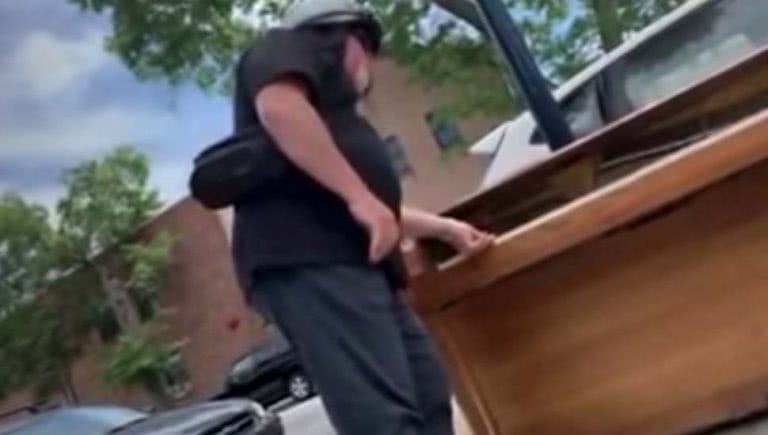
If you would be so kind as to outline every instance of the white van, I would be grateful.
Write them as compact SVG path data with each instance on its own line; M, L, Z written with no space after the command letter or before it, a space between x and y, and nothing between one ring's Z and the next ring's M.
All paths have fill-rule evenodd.
M620 118L653 102L669 96L679 89L696 83L720 69L768 45L768 0L691 0L637 34L572 78L554 92L576 138L585 136ZM482 183L481 190L493 186L508 176L550 155L550 151L531 114L526 111L513 120L503 124L472 146L469 151L474 154L492 154L493 158Z

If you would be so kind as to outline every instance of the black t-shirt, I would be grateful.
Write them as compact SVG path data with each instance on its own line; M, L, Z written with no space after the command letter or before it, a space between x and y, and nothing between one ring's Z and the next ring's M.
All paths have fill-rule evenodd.
M342 70L343 40L307 32L277 29L265 34L244 54L237 68L234 106L235 128L237 132L250 130L263 131L254 106L254 97L268 84L287 76L301 78L308 88L311 100L328 127L338 148L374 194L399 217L401 201L400 184L384 143L372 126L355 111L357 96ZM248 287L253 273L266 268L306 266L328 264L368 264L368 237L366 231L353 219L342 199L290 164L287 173L273 185L235 204L235 215L233 252L241 284ZM403 262L397 251L381 264L395 286L404 284Z

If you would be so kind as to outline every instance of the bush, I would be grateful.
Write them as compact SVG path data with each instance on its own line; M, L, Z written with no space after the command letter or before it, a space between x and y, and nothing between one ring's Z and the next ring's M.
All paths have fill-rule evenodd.
M150 395L158 406L166 409L172 406L173 398L169 390L168 380L171 373L175 372L181 363L181 351L186 341L177 341L170 343L163 342L160 337L166 328L155 323L148 323L131 331L127 331L120 336L115 344L109 348L102 374L105 382L111 386L131 390L142 390Z

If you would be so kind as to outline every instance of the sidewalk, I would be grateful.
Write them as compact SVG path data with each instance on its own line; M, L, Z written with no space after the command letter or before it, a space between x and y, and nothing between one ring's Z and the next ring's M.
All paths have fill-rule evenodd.
M463 413L458 405L454 400L454 426L456 435L473 435L467 423Z

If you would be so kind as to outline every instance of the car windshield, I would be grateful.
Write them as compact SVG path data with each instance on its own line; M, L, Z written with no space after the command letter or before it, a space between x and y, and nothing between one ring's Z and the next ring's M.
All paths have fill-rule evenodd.
M768 14L768 1L732 0L712 0L671 27L641 45L626 55L626 66L625 91L633 106L640 107L669 96L678 90L700 81L713 73L768 44L768 27L764 22Z
M236 363L234 371L249 370L254 368L264 361L268 360L276 356L290 351L291 347L288 341L280 330L275 325L269 325L264 328L264 335L261 341L245 356Z
M35 416L4 430L0 428L0 435L58 435L67 434L90 435L104 435L116 428L125 426L135 421L145 419L146 415L136 411L124 408L96 408L92 409L70 409L58 410Z
M290 345L281 331L275 325L270 325L265 327L263 340L258 344L253 353L261 355L270 356L289 351L290 349Z
M768 45L768 27L763 24L764 17L768 16L768 1L728 0L711 0L670 27L633 49L619 61L622 67L601 73L617 83L618 88L597 90L594 80L586 83L561 103L561 107L576 137L582 137L602 127L604 121L601 117L600 105L624 107L617 117L669 96L681 89L697 82L743 57ZM540 129L536 129L530 139L531 143L544 143L545 139ZM628 101L628 106L622 105L624 100Z
M600 109L599 100L600 96L594 81L590 81L573 94L564 100L561 104L561 108L573 132L576 137L583 137L599 129L605 124ZM544 143L546 140L540 128L537 128L532 135L530 142L535 144L540 143Z

